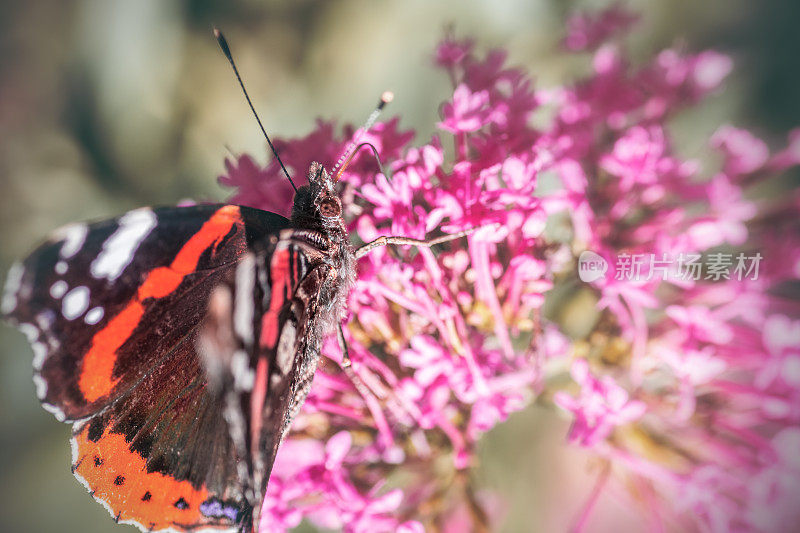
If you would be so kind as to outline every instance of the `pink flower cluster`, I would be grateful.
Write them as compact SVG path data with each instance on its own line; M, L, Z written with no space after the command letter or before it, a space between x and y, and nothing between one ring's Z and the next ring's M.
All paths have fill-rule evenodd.
M609 41L630 28L636 17L616 6L597 15L579 14L569 22L565 47L587 55L587 77L570 85L537 89L525 71L507 66L504 51L476 54L473 43L446 38L434 58L453 82L453 95L441 106L440 135L417 145L396 119L376 125L362 137L378 149L388 177L364 151L344 173L342 194L354 244L385 235L428 236L481 227L468 238L430 249L378 249L360 261L345 331L357 380L345 376L337 343L329 339L310 397L278 455L264 507L262 531L283 531L307 519L320 527L376 532L492 526L501 518L466 475L481 435L538 396L575 420L567 440L609 464L598 486L628 488L630 505L649 517L693 531L781 531L800 521L800 291L800 196L763 193L783 184L782 171L800 164L800 132L791 133L788 147L774 154L752 133L726 124L707 143L719 162L709 169L676 153L669 121L676 113L698 105L721 86L733 63L713 50L694 54L665 49L646 65L632 68L621 44ZM631 280L608 275L588 285L597 295L600 318L586 337L569 339L541 313L546 298L565 298L550 288L577 282L577 257L586 249L609 260L623 253L673 257L756 251L765 258L756 279L717 278L680 281L650 276ZM292 194L275 161L262 168L246 155L229 162L221 183L235 188L234 202L288 214ZM300 177L314 160L330 168L355 132L321 121L307 138L275 142L287 167ZM587 503L579 524L589 524L596 494ZM552 119L535 128L531 117L541 109ZM629 491L648 486L647 496Z

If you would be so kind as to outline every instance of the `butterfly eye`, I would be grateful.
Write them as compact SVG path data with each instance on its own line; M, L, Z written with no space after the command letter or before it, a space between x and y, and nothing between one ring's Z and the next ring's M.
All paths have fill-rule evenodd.
M337 198L327 198L321 201L319 208L321 215L326 218L337 217L341 215L341 206Z

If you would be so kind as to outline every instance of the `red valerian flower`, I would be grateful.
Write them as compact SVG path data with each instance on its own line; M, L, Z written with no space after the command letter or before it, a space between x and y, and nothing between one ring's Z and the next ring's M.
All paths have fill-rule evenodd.
M605 489L651 520L689 531L784 531L796 526L800 507L800 472L795 452L800 440L800 305L795 288L800 280L800 197L752 195L754 188L779 191L783 172L800 164L800 129L790 133L788 146L775 153L752 133L728 124L720 127L705 146L721 163L707 168L676 153L670 118L701 104L719 90L732 67L731 59L713 50L688 55L668 48L640 67L632 67L620 38L636 18L616 5L607 11L571 19L565 44L572 50L589 50L585 78L556 87L538 89L524 70L508 67L502 49L480 56L473 42L446 38L434 56L454 86L441 108L440 134L412 146L413 132L402 130L398 118L377 125L362 136L378 148L387 176L364 150L342 176L342 194L354 244L390 234L417 238L479 227L470 237L432 249L382 248L360 260L345 330L356 381L345 376L337 343L329 339L310 396L278 454L264 505L262 528L267 531L291 529L305 519L320 527L369 532L478 529L498 525L502 503L472 486L469 475L481 436L536 398L573 420L566 441L606 465L576 522L576 530L588 525ZM228 162L221 183L234 189L235 202L287 214L292 191L274 160L261 168L246 154ZM321 120L307 137L275 143L285 163L298 176L316 159L330 168L354 134L354 129ZM544 312L567 304L579 283L595 294L590 331L576 334L560 313ZM607 265L597 278L583 282L579 275L583 251ZM533 125L532 114L542 107L551 120Z

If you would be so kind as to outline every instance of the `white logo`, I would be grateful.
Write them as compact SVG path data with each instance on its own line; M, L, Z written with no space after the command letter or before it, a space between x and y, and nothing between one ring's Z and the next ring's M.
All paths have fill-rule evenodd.
M595 281L603 277L608 269L608 262L602 257L594 252L586 250L580 254L578 262L578 274L581 281L588 283Z

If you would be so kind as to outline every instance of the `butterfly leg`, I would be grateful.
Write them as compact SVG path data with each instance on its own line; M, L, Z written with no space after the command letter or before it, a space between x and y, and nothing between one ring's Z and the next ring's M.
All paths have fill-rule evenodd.
M366 399L374 396L374 395L366 384L356 373L352 366L352 363L349 356L349 353L341 324L339 324L337 328L337 338L342 352L343 360L341 365L344 372L347 377L361 396Z
M346 369L350 368L352 364L350 359L349 352L344 335L341 323L337 324L337 338L342 354L342 367Z
M409 245L419 247L429 247L461 238L477 231L480 227L470 229L428 240L421 240L407 237L395 236L382 236L370 242L363 245L356 250L355 255L357 259L362 257L375 248L392 244Z

